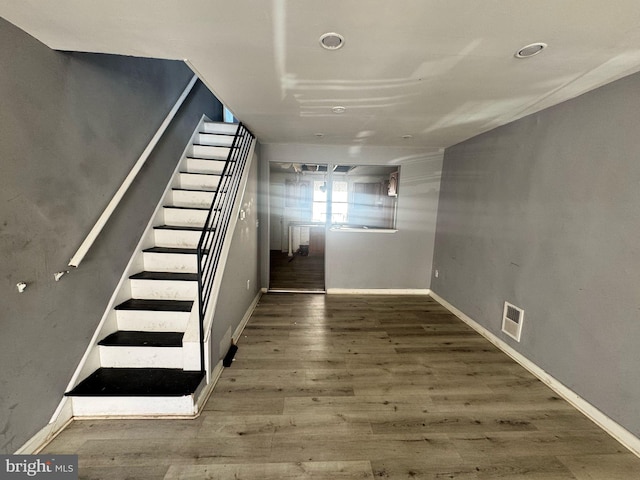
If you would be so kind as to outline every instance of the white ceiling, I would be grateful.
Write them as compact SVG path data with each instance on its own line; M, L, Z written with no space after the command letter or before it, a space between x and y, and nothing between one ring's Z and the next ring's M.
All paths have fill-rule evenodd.
M0 15L53 48L187 60L220 99L265 143L323 143L327 144L409 146L435 151L640 70L640 0L538 0L532 3L519 0L52 0L1 0ZM333 30L346 38L343 49L330 52L319 47L319 35ZM526 60L514 59L514 51L537 40L550 46L541 54ZM333 105L346 106L346 112L340 115L330 112Z

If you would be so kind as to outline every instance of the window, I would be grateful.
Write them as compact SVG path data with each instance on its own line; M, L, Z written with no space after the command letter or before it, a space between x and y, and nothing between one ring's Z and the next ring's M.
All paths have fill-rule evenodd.
M396 225L396 214L398 191L398 167L357 165L339 165L334 168L334 183L332 223L341 224L345 226L359 228L394 229Z
M237 123L237 122L231 111L225 106L223 108L223 121L226 123Z
M348 221L349 206L348 201L348 182L344 181L334 181L332 191L332 223L347 223Z
M327 198L327 182L320 180L315 180L313 187L313 195L312 218L312 222L326 222Z

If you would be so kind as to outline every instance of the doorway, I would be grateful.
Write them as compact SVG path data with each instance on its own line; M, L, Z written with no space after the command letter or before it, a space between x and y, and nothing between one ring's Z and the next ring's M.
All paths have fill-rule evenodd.
M270 162L270 269L269 290L277 291L325 292L325 244L327 189L327 165L315 165L292 163L280 163Z

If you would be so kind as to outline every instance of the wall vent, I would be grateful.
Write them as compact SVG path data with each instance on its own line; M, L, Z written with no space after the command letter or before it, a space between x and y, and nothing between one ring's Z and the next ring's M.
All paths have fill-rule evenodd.
M502 324L502 331L514 339L519 342L520 340L521 333L524 315L524 310L505 301L504 306Z

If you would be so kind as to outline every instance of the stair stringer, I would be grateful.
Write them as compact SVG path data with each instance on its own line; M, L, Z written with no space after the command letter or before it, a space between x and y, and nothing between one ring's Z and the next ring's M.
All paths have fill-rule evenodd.
M239 185L238 192L233 205L228 227L223 242L219 261L212 285L211 294L205 314L204 325L205 365L207 384L211 379L212 367L210 363L211 341L211 334L216 307L221 287L227 259L237 224L239 215L246 189L251 168L255 159L255 151L256 139L253 138L251 145ZM199 321L199 315L196 313L194 322L190 320L189 325L185 333L183 341L183 348L191 352L197 351L199 355L200 344Z
M184 167L189 153L195 140L203 129L203 125L210 120L206 115L202 115L185 147L169 181L125 269L109 301L83 356L80 361L65 390L70 391L100 366L100 356L98 343L101 339L118 330L115 310L115 306L131 297L130 276L144 268L143 250L154 246L153 227L163 223L163 207L165 200L176 185L176 179L179 173ZM56 422L60 414L68 408L67 404L72 402L70 397L64 396L60 402L49 423ZM198 317L196 300L190 316ZM198 365L197 370L201 369Z

